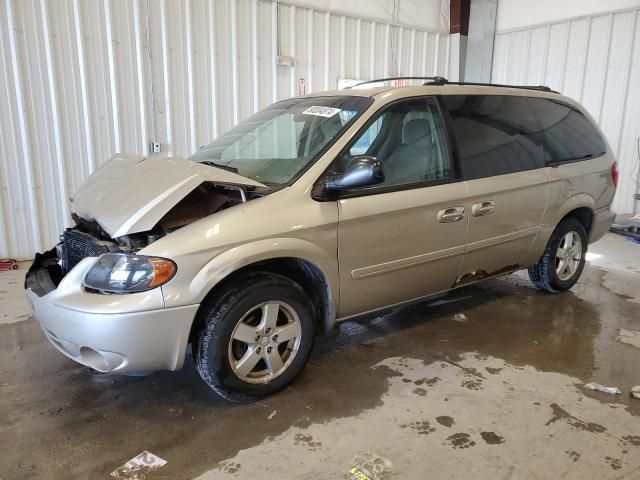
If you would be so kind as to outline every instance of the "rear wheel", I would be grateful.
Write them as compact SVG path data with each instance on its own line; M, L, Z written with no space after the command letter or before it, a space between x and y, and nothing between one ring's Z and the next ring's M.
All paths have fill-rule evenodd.
M583 224L575 218L569 217L561 222L554 231L548 243L543 256L535 266L529 267L528 271L531 281L537 288L552 293L569 290L577 281L584 269L588 238Z
M198 371L205 382L216 392L227 399L238 402L248 401L280 390L290 383L303 368L309 356L315 336L313 306L299 285L282 276L269 273L258 273L242 276L221 294L218 299L207 306L204 312L204 325L199 335L194 356Z

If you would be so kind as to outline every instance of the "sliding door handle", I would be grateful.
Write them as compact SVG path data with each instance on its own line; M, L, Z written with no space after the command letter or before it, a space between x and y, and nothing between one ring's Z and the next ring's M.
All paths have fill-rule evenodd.
M461 206L451 207L438 211L437 218L440 223L450 223L458 221L464 218L465 212L464 207Z
M494 212L496 207L495 201L483 201L483 202L472 204L472 216L481 216L488 215Z

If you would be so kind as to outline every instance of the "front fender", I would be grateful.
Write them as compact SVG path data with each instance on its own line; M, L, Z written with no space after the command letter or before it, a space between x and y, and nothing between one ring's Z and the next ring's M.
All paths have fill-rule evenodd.
M224 251L213 258L202 267L189 283L187 297L196 301L193 303L201 303L205 297L212 289L233 272L261 261L282 258L296 258L307 261L313 264L322 272L329 287L329 301L337 303L338 295L338 274L337 259L331 257L315 244L307 240L296 238L271 238L259 240L236 246ZM179 294L173 295L169 291L165 291L165 301L167 307L176 306L180 304L181 299Z

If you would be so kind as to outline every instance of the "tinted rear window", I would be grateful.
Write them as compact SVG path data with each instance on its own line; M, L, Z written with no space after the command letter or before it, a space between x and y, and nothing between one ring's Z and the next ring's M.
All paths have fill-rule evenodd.
M484 95L454 96L445 95L442 99L452 119L463 177L469 179L493 176L541 168L546 164L572 161L599 156L606 151L605 143L593 124L581 113L562 103L549 99L514 96Z

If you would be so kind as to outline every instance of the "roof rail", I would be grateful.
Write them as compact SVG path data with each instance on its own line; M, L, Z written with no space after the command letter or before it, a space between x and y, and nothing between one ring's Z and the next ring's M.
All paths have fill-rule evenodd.
M443 84L448 82L446 78L438 76L423 77L421 76L395 76L397 77L392 77L376 79L364 81L351 86L346 88L351 88L362 85L367 84L376 83L395 80L429 80L435 82L439 82L436 84Z
M555 93L560 93L547 86L540 85L540 86L517 85L499 84L490 83L470 82L450 82L443 78L437 78L439 79L434 79L429 82L426 82L422 85L448 85L446 84L455 85L461 85L497 87L514 88L519 89L534 90Z

